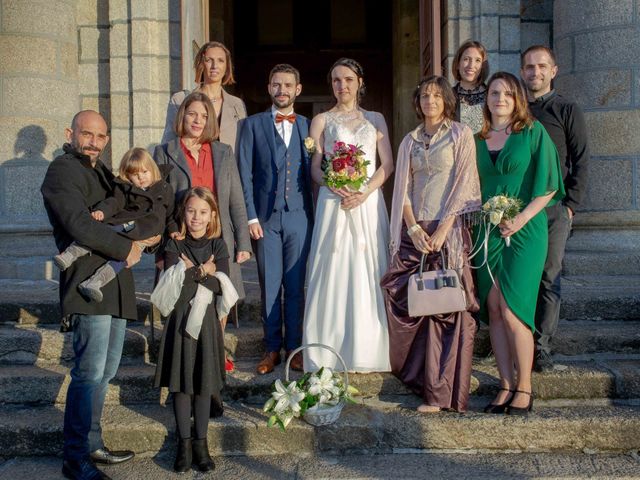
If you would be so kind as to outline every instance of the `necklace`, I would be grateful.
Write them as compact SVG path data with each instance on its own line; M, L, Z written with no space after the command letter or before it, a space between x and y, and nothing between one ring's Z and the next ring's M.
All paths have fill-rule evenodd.
M508 125L502 128L498 129L497 129L491 126L490 129L491 130L495 132L503 132L503 130L506 134L506 129L510 126Z
M212 103L216 103L221 101L222 99L222 97L212 98L210 96L210 101L211 99Z

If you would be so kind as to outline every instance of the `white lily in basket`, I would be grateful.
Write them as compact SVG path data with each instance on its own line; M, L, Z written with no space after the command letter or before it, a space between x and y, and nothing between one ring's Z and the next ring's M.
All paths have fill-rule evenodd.
M331 369L324 367L320 375L316 374L311 375L308 382L308 392L312 395L319 395L319 399L318 404L327 404L334 405L338 403L340 394L340 389L337 385L335 376Z

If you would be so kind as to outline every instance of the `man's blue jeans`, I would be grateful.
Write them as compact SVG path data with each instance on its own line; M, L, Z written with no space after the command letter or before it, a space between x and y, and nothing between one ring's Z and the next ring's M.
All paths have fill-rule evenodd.
M79 460L88 456L90 452L104 447L100 422L109 381L115 376L120 362L126 329L126 320L108 315L73 315L71 322L73 332L74 366L71 371L71 382L68 388L64 420L64 458L68 460Z

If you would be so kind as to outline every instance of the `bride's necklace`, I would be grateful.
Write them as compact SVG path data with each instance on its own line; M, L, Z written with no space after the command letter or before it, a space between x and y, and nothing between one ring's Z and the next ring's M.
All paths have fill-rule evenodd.
M335 111L336 113L345 114L355 114L360 112L360 109L358 105L355 105L353 108L347 109L336 108Z

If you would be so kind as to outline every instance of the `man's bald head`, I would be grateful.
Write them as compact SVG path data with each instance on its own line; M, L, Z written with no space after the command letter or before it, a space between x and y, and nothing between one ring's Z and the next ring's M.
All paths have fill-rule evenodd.
M92 110L83 110L75 115L72 120L70 128L65 129L65 135L69 143L80 153L87 155L91 159L91 163L95 165L101 153L109 140L108 129L105 119L99 113Z

